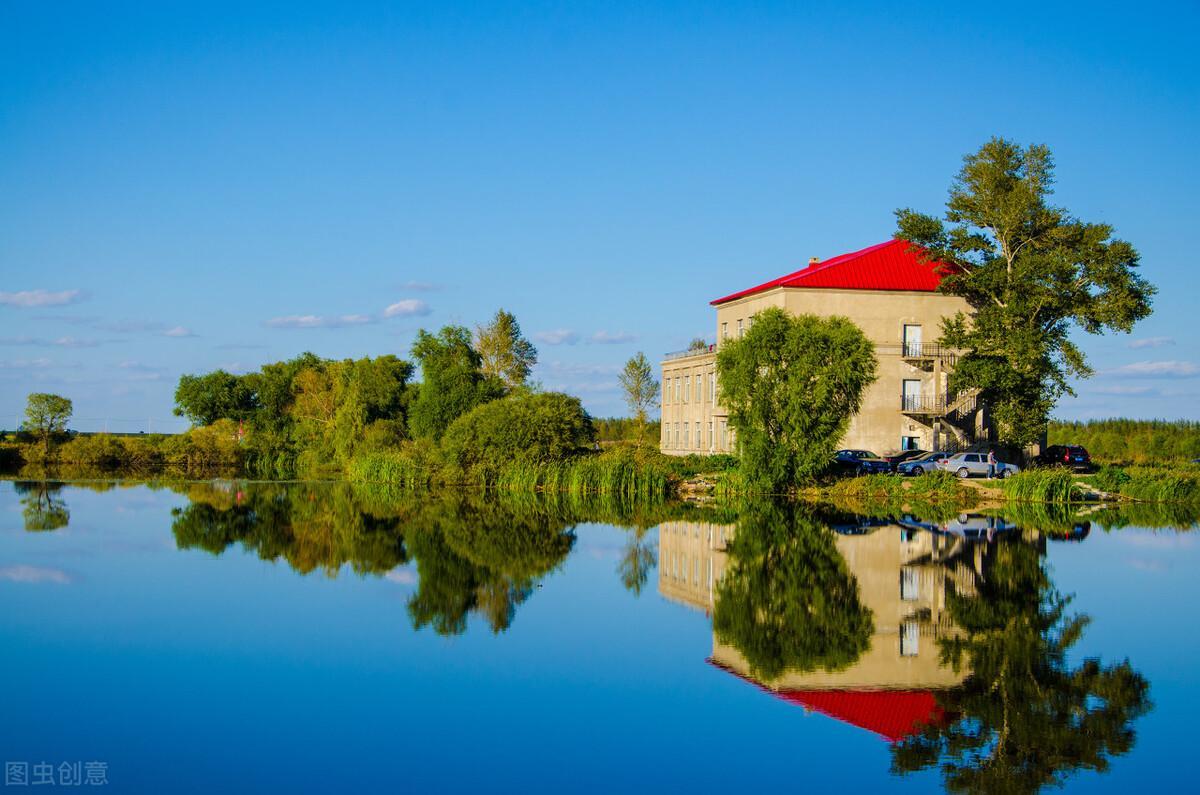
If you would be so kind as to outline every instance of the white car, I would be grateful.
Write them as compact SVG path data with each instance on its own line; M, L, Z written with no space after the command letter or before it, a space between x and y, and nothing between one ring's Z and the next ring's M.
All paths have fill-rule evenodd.
M962 479L973 475L986 476L988 472L988 453L958 453L938 463L940 469L953 473ZM1019 468L1015 465L996 461L996 476L1006 478L1020 472Z

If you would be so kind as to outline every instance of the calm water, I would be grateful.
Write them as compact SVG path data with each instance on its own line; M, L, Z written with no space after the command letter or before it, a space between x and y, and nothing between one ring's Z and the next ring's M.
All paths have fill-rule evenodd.
M1200 703L1200 640L1193 607L1200 599L1200 550L1188 515L1137 514L867 517L828 509L762 504L718 510L459 497L416 501L334 485L202 484L171 487L0 483L0 750L8 775L40 779L105 778L109 791L690 791L1031 791L1059 779L1071 790L1126 792L1136 788L1191 788L1189 742Z

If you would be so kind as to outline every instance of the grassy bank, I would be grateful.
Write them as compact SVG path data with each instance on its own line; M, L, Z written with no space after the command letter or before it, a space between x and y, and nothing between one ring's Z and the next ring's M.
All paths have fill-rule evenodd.
M610 494L633 499L663 499L672 495L682 481L699 473L728 465L727 457L669 457L649 447L613 446L601 452L587 452L561 460L540 462L516 460L500 464L463 470L445 459L434 446L413 444L395 450L356 457L347 468L346 476L351 482L385 484L408 489L447 486L463 486L491 488L512 492L558 492L574 494Z
M1008 499L1013 501L1068 504L1095 502L1114 497L1138 502L1187 504L1200 503L1200 467L1182 465L1174 467L1130 467L1106 466L1093 473L1076 474L1060 469L1037 469L1026 471L999 482Z

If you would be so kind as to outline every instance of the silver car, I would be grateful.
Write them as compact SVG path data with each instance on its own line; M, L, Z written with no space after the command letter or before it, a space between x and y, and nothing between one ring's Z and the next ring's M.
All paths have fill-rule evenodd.
M988 472L988 453L958 453L938 463L940 469L956 474L959 478L965 478L973 475L986 476ZM1016 465L996 461L996 476L1006 478L1011 476L1020 471Z

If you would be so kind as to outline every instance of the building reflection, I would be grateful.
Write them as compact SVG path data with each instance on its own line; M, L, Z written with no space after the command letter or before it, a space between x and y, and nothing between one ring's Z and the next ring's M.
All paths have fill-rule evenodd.
M820 521L856 584L860 603L871 616L870 636L864 650L846 667L788 669L774 676L763 676L734 643L724 642L715 628L710 663L784 700L872 731L894 743L930 724L946 720L937 695L962 684L969 674L967 667L955 667L944 661L939 642L962 634L949 610L948 594L973 599L989 565L988 544L1001 536L1016 537L1043 550L1045 541L1039 532L1024 534L999 519L982 515L961 515L943 522L926 522L911 517L884 520L841 514L823 514ZM739 525L704 522L676 521L662 524L659 531L659 592L666 599L712 615L717 607L721 583L730 564L730 549Z

